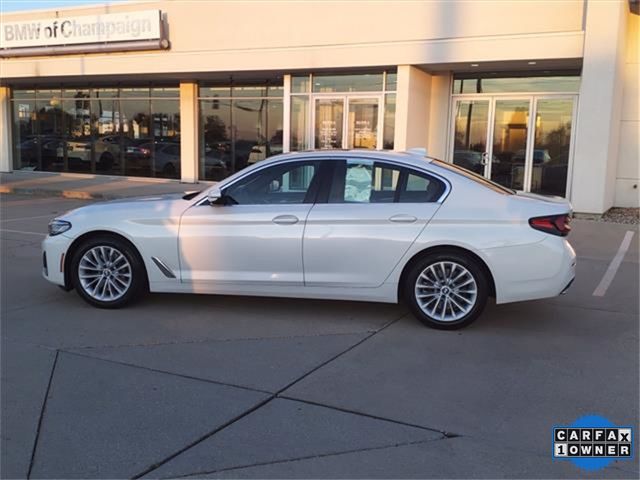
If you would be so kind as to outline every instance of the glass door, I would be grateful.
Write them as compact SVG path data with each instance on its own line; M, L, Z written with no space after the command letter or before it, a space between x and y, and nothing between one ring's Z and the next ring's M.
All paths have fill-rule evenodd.
M314 115L315 119L314 124L315 128L314 137L314 149L330 149L343 148L344 107L344 98L316 98L315 101Z
M465 100L456 100L455 106L453 158L453 163L481 175L486 175L488 152L488 147L487 143L490 107L490 100Z
M537 98L535 102L535 130L532 163L532 170L529 191L536 193L561 196L566 196L570 154L575 98Z
M458 98L454 100L453 135L451 159L453 163L482 175L509 188L551 195L566 196L572 133L576 96L532 96L500 97L489 96L474 98Z
M347 140L347 148L352 149L374 149L379 148L378 128L379 114L380 110L379 105L380 102L378 98L348 98Z
M313 117L314 133L313 148L318 149L376 149L380 147L382 141L380 128L382 112L380 98L376 97L346 96L332 97L314 97L314 106Z

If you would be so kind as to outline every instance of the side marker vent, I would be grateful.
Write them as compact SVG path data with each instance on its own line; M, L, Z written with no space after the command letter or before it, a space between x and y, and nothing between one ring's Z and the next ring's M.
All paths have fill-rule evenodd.
M169 267L156 257L151 257L153 261L162 273L168 278L172 278L172 279L176 278L174 274Z

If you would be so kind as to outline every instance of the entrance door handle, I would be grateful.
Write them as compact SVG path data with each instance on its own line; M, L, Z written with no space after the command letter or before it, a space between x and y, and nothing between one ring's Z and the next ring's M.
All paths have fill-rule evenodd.
M274 218L273 218L272 222L276 224L283 225L292 225L298 223L299 219L294 215L281 215Z
M398 214L389 218L390 222L401 223L413 223L417 221L417 217L405 214Z

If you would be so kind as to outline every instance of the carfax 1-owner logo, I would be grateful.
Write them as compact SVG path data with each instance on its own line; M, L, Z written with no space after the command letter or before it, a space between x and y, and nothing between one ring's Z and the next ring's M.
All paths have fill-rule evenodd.
M580 468L587 470L599 470L618 460L629 460L633 458L634 446L633 426L617 426L602 416L591 415L580 418L568 426L554 426L552 452L554 460L567 460L571 461Z

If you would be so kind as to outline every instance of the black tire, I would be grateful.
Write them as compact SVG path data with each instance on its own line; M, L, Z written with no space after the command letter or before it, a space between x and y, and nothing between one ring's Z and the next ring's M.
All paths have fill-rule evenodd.
M432 328L444 330L453 330L462 328L469 325L479 317L484 310L489 292L489 279L483 267L472 257L456 251L442 251L427 255L415 262L407 273L402 289L404 297L415 317L427 326ZM446 284L447 272L452 272L449 282L459 274L463 275L457 283ZM475 283L475 296L469 292L469 288L473 289L473 283L468 281L471 277ZM423 288L416 286L420 276L420 285L430 285ZM433 268L426 273L426 278L422 275L429 267ZM425 296L418 299L418 293ZM446 314L451 318L443 318ZM460 285L464 282L469 282L465 285ZM419 305L422 300L423 306Z
M138 253L129 243L114 235L99 235L86 240L76 249L70 262L72 284L80 297L90 304L96 307L110 309L120 308L140 298L147 290L146 271L143 262ZM96 247L103 247L119 253L127 260L116 265L125 265L123 275L130 273L130 282L127 288L122 287L123 284L118 284L125 292L116 298L97 298L90 293L91 286L85 287L80 278L81 261L85 254ZM91 273L83 267L83 273ZM99 272L101 267L94 269ZM86 266L86 259L82 264ZM128 267L125 266L128 261Z

